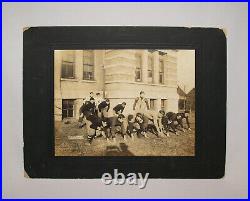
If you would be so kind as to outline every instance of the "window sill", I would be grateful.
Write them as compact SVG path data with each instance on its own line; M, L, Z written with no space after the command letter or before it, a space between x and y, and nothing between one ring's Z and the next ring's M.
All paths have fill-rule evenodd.
M78 82L78 80L74 78L70 79L72 78L61 78L61 81L65 81Z
M95 83L98 81L94 80L84 80L72 78L73 79L67 78L61 78L61 81L77 82L80 82L78 81L85 83Z
M81 82L90 83L96 83L98 81L94 80L81 80Z
M141 85L152 86L167 87L173 87L167 84L159 84L151 83L139 82L133 81L135 82L129 81L125 81L119 80L121 81L106 81L105 84L119 83L134 84Z

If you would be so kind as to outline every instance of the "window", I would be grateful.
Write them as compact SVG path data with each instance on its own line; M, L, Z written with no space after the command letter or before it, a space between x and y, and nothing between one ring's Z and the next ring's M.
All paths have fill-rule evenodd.
M166 99L161 99L161 109L165 109L165 107Z
M63 99L62 102L62 119L69 117L73 117L74 115L74 100L72 99Z
M140 55L136 55L136 64L135 77L135 81L138 82L142 81L141 75L142 75L141 60L141 56Z
M150 109L155 109L155 100L157 99L150 99Z
M159 64L159 82L160 84L164 84L164 64L162 60L161 60Z
M149 56L148 59L148 81L149 83L153 83L153 57Z
M83 53L83 79L86 80L94 80L94 54L93 50L84 50Z
M74 79L74 74L75 58L75 52L73 51L66 51L63 53L62 62L62 66L61 77L64 78L70 79Z
M185 107L186 103L185 99L179 99L178 104L179 109L180 111L185 110Z

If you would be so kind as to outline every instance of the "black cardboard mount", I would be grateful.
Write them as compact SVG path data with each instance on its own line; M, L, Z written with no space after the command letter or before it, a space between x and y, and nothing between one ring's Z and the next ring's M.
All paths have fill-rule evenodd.
M126 174L133 172L150 173L149 178L220 178L224 176L225 166L226 132L226 37L222 30L215 28L186 28L164 27L128 27L38 27L30 28L23 33L24 45L23 76L23 112L24 154L24 169L31 178L99 178L106 172L113 174L115 168ZM196 117L196 130L195 157L88 157L54 157L54 121L53 117L54 103L54 88L53 84L54 74L54 50L59 49L129 49L196 49L195 57Z

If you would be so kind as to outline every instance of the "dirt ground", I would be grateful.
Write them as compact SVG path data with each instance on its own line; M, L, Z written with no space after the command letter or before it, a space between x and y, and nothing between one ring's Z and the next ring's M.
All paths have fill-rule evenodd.
M136 137L133 141L129 136L125 142L121 135L117 135L116 142L111 141L109 143L105 138L101 137L94 139L90 146L87 140L87 135L86 128L79 128L76 120L70 119L67 123L63 122L55 122L55 155L58 156L194 156L195 152L195 132L194 113L190 117L191 131L181 132L180 131L178 136L173 133L170 133L170 136L156 137L154 134L148 133L149 138L139 137L141 138Z

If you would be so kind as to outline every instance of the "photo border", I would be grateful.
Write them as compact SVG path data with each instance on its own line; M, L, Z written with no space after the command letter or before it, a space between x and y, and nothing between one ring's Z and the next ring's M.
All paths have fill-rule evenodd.
M115 168L126 174L133 172L150 173L149 178L220 178L224 176L225 162L226 104L226 39L222 30L213 28L187 28L165 27L36 27L27 29L24 33L24 76L23 83L24 139L24 166L28 175L33 178L101 178L103 173L113 173ZM100 156L96 157L88 156L84 157L54 156L54 61L53 52L57 49L179 49L195 49L195 88L196 108L195 121L196 125L195 136L195 156L156 156L116 157Z

